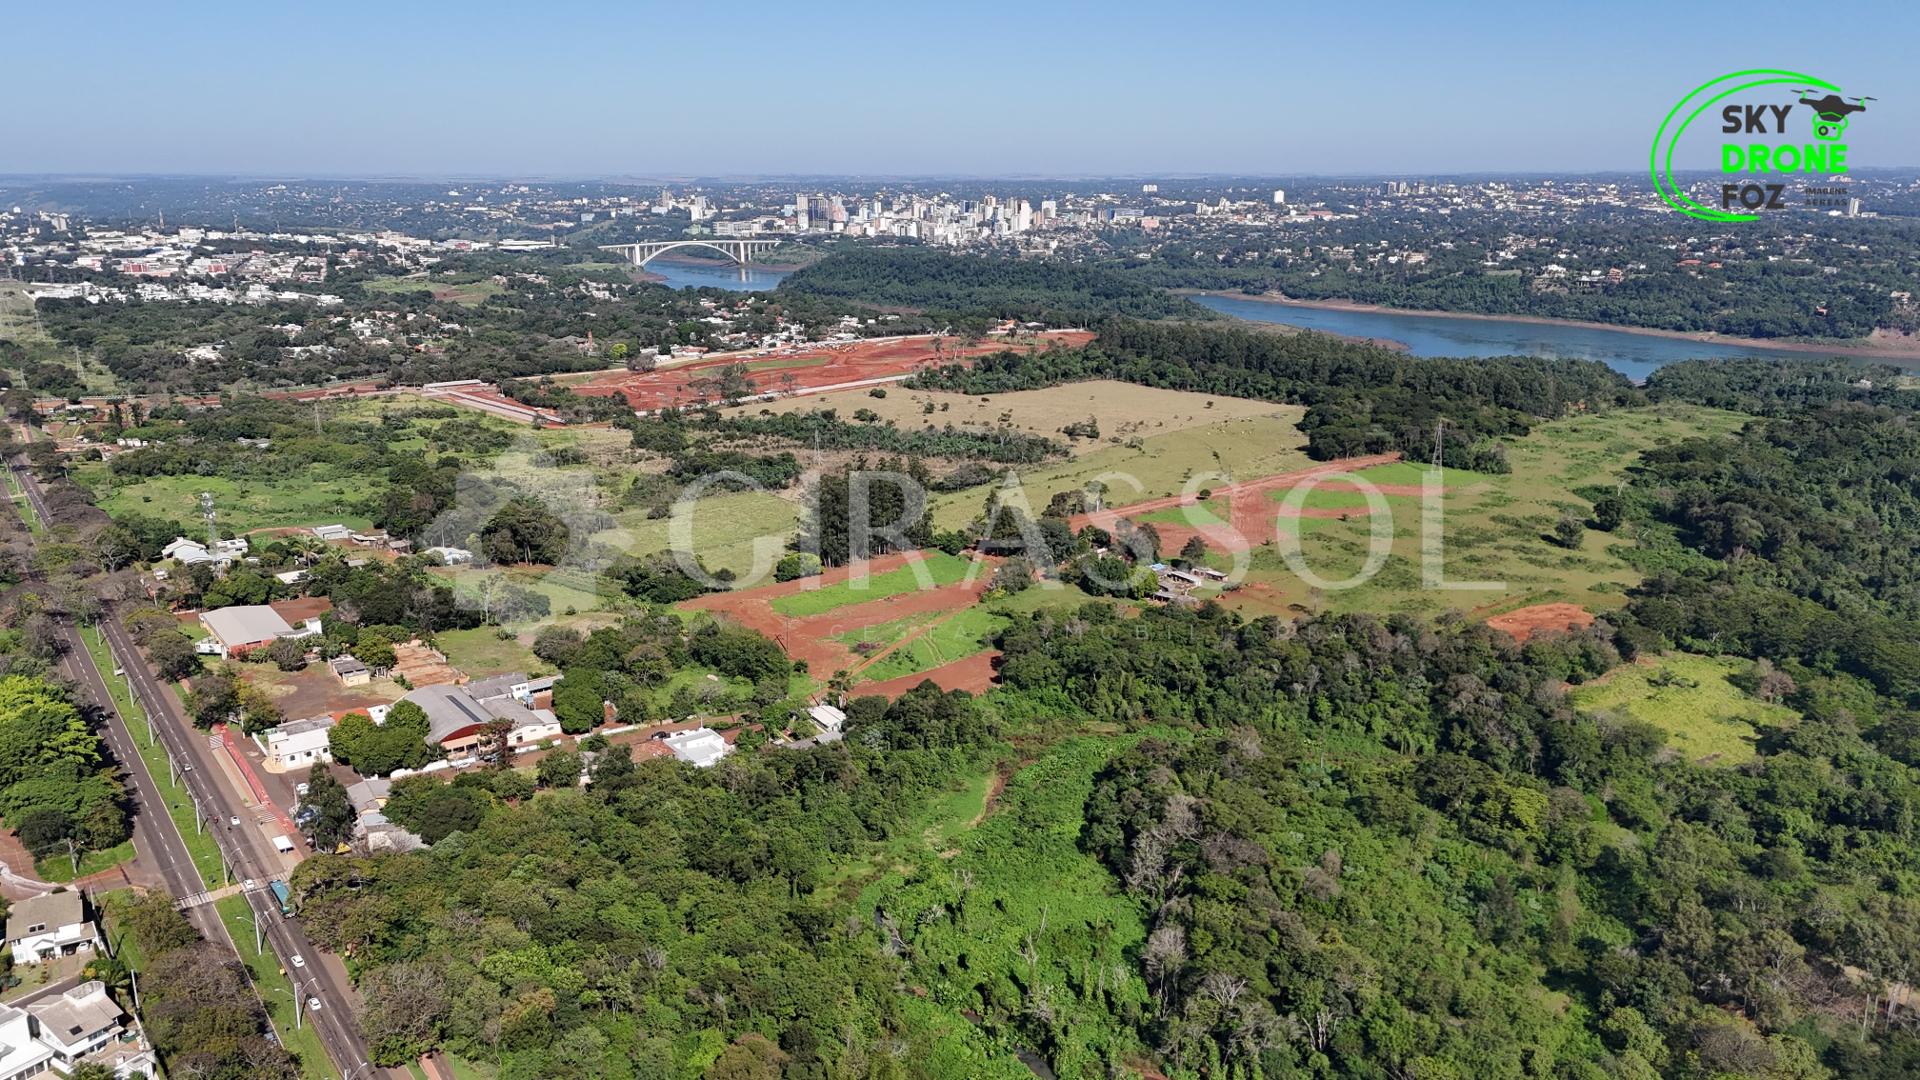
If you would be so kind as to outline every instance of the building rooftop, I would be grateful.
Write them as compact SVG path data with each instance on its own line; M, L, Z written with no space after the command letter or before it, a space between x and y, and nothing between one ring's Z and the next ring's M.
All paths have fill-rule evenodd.
M50 929L84 922L83 896L77 891L63 890L48 893L14 902L8 914L5 933L9 942L27 935L29 926L43 926Z
M103 982L95 980L81 983L56 997L37 1000L24 1007L38 1019L43 1030L64 1046L72 1046L84 1041L91 1035L118 1025L123 1014L106 990Z
M246 605L229 607L200 613L200 622L223 644L229 646L251 644L291 635L294 629L280 613L265 605Z
M675 757L684 762L702 768L712 766L729 753L732 748L721 733L703 727L666 736L663 741Z
M529 680L523 672L508 672L470 681L464 686L469 695L477 701L484 701L509 695L513 687L524 684Z
M270 743L310 732L330 730L335 724L334 719L328 715L285 722L266 731L266 738Z

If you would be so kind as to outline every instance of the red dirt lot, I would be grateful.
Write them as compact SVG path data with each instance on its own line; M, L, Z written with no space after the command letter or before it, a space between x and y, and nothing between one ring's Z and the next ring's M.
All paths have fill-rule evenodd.
M1275 521L1286 510L1266 497L1268 492L1290 488L1306 479L1355 471L1400 460L1400 453L1389 453L1329 461L1295 471L1272 475L1213 489L1213 497L1230 499L1230 525L1193 525L1153 522L1164 551L1177 552L1191 536L1199 535L1215 550L1245 551L1274 537ZM1184 493L1076 516L1069 521L1076 532L1090 523L1110 532L1121 518L1134 519L1159 511L1198 503L1197 496ZM1348 516L1362 511L1301 508L1295 516ZM1357 485L1337 480L1319 485L1327 490L1354 490ZM1383 494L1399 493L1382 488Z
M1524 643L1537 633L1583 629L1595 622L1595 615L1578 605L1567 603L1545 603L1525 607L1487 619L1487 624L1512 636L1517 642Z
M862 657L834 638L844 632L924 613L957 612L977 602L991 580L993 560L984 560L971 579L930 589L917 589L844 606L812 616L786 617L771 609L770 600L845 581L853 575L852 567L834 567L815 577L738 591L708 594L679 606L725 616L776 641L791 658L804 661L813 677L825 679L838 670L858 671L884 654ZM982 661L973 656L927 672L861 687L857 693L886 693L894 697L927 678L956 680L955 685L979 691L992 681L991 650ZM868 562L868 574L874 577L923 558L919 551L883 555ZM903 682L895 691L882 689Z
M762 393L785 390L781 376L792 375L795 393L808 394L898 379L927 366L1020 348L1035 352L1053 344L1076 348L1095 337L1090 331L1056 331L1040 335L1037 341L1016 346L1004 340L990 339L971 346L929 335L867 340L753 354L731 354L654 372L605 372L573 387L578 394L604 396L623 394L634 409L643 412L698 403L703 392L696 384L723 366L740 362L781 361L783 366L750 373Z

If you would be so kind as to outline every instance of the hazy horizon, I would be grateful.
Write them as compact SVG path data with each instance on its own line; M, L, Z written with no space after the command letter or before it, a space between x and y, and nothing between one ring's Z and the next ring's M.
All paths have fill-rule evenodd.
M753 2L728 9L725 23L668 6L579 1L532 8L490 3L447 9L342 2L318 18L306 11L217 3L186 10L120 3L103 4L84 27L51 8L11 11L15 86L34 88L32 104L0 120L9 175L357 178L778 178L819 176L1053 178L1587 174L1638 171L1659 118L1689 89L1723 72L1766 65L1808 71L1878 99L1852 157L1856 168L1905 166L1920 143L1920 79L1904 53L1920 21L1909 4L1869 3L1848 8L1847 33L1809 34L1803 5L1748 5L1739 26L1674 26L1670 6L1641 3L1594 10L1483 3L1467 10L1391 2L1335 12L1239 4L1179 15L1142 4L1028 5L1016 20L984 21L950 9L904 10L829 3L803 9Z

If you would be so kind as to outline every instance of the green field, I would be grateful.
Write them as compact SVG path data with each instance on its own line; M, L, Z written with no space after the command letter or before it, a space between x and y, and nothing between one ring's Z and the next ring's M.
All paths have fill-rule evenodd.
M277 955L269 948L258 954L254 950L253 914L245 897L234 894L214 902L217 910L284 1046L299 1057L302 1076L314 1080L329 1080L337 1076L311 1023L304 1023L296 1029L294 1021L294 987L288 976L282 974Z
M477 568L469 565L455 568L437 568L432 573L451 586L463 601L479 609L482 587L503 575L514 585L530 589L547 597L551 605L551 616L564 616L570 608L575 613L597 610L603 606L596 579L583 571L564 568L530 567L499 567Z
M337 523L361 530L373 527L366 503L379 492L365 477L318 465L278 481L233 480L222 477L164 476L147 478L128 484L111 482L103 465L94 464L74 470L75 479L95 491L97 504L113 518L135 512L192 525L199 521L199 493L212 493L219 524L240 534L260 529Z
M1620 667L1598 681L1571 690L1569 700L1586 712L1623 714L1659 727L1668 734L1668 744L1689 761L1733 766L1754 758L1755 726L1791 727L1800 717L1794 709L1761 701L1734 685L1728 677L1748 668L1745 661L1683 653L1669 653L1650 662Z
M491 296L499 295L505 291L504 287L489 279L465 282L457 282L425 276L403 276L372 279L361 284L370 293L402 293L425 291L433 293L436 299L475 307Z
M44 880L57 883L64 883L118 866L135 858L137 853L130 840L108 849L81 853L76 873L74 862L68 853L63 852L36 858L35 873Z
M983 651L990 646L992 636L1009 624L1009 617L983 607L970 607L948 618L884 656L860 673L864 681L879 681L929 670Z
M909 633L940 617L939 612L925 612L882 623L850 630L835 635L834 639L850 647L865 643L883 648L893 644Z
M739 492L707 496L696 501L690 520L692 547L710 571L730 569L744 580L755 569L757 553L761 571L769 581L772 568L800 524L797 504L770 492ZM595 539L626 552L643 555L671 550L673 537L671 518L649 519L644 510L633 509L615 513L619 530L595 535Z
M197 830L192 805L183 783L169 783L168 759L163 745L148 737L144 710L130 698L126 681L112 675L115 666L108 649L96 630L83 630L78 634L108 686L118 712L125 719L129 735L165 800L169 814L201 876L209 887L219 886L223 879L223 861L212 833Z
M1359 584L1335 588L1363 570L1376 521L1364 511L1347 518L1301 519L1288 525L1298 541L1299 561L1326 584L1319 588L1290 568L1277 543L1262 544L1252 551L1246 587L1230 595L1233 605L1258 614L1329 610L1435 614L1451 608L1483 615L1531 603L1562 601L1602 610L1618 607L1640 575L1621 555L1632 537L1589 530L1577 550L1562 548L1548 538L1558 517L1568 510L1584 518L1591 508L1573 489L1616 483L1644 449L1702 434L1731 431L1746 420L1738 414L1687 406L1661 406L1572 417L1540 425L1528 436L1507 442L1510 473L1485 476L1448 469L1438 517L1441 546L1430 563L1446 583L1471 587L1427 588L1423 578L1423 506L1419 497L1388 496L1389 515L1380 524L1390 536L1386 560L1377 573ZM1417 484L1423 466L1403 463L1365 470L1360 475L1378 484ZM1314 498L1344 500L1349 493L1315 491ZM1226 569L1231 561L1218 553L1209 562Z
M919 567L911 563L877 575L870 575L787 595L768 602L768 606L791 619L803 619L809 615L822 615L838 607L874 600L881 600L920 588L922 574L937 586L954 583L965 578L973 562L944 552L923 552Z
M803 617L821 614L844 606L881 599L918 588L923 574L936 586L952 584L964 580L973 564L970 560L931 550L923 552L920 566L910 564L885 572L780 597L768 602L772 610L789 617Z
M446 656L450 665L469 673L488 673L518 670L529 674L544 673L546 668L516 636L502 640L495 627L483 626L472 629L441 631L434 635L434 643Z

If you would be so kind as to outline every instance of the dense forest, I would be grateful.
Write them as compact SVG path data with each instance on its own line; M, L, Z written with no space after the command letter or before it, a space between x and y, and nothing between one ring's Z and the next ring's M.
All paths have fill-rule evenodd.
M1444 421L1448 463L1495 472L1506 471L1496 438L1526 433L1532 423L1574 410L1597 410L1643 400L1626 379L1600 362L1517 357L1476 360L1419 359L1388 349L1313 333L1286 334L1226 325L1154 323L1117 319L1101 323L1098 339L1086 348L1026 354L1007 352L985 357L970 366L949 365L919 374L910 386L975 394L1004 392L1097 378L1117 379L1153 386L1304 404L1309 410L1301 425L1315 457L1328 458L1395 450L1430 459L1437 427Z
M1055 325L1086 325L1103 316L1214 318L1211 312L1148 283L1138 282L1112 270L1049 260L1018 261L961 255L919 248L861 248L834 254L782 281L776 295L830 297L890 308L904 308L947 319L986 316L1040 321Z

